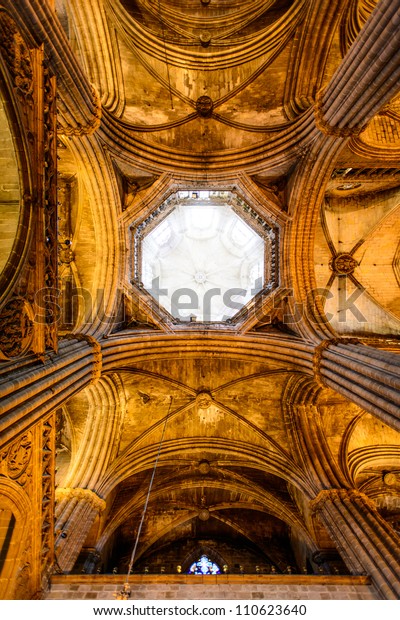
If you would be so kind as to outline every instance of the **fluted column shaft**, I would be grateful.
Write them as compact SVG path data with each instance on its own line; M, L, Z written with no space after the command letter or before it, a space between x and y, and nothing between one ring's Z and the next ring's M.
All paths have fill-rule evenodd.
M314 369L316 380L343 395L396 430L400 430L400 355L398 354L364 345L338 339L330 341L325 341L316 349Z
M355 128L361 129L364 123L377 113L384 103L397 93L400 76L400 52L397 39L400 22L400 0L381 0L373 12L319 100L318 111L319 122L327 131L336 129Z
M322 491L311 504L313 511L317 513L335 544L343 559L352 573L366 573L371 576L372 582L383 598L397 600L400 596L400 538L393 529L380 515L372 501L365 495L355 490L331 489Z
M64 488L56 490L56 496L59 501L56 511L57 519L55 527L57 537L55 546L56 556L59 568L65 572L71 571L83 546L85 540L96 518L105 508L106 504L104 500L88 489L73 488Z

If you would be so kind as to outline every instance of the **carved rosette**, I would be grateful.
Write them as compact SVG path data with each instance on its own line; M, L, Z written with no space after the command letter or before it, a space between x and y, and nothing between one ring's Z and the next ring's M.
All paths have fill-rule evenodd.
M353 258L351 254L347 253L341 253L330 259L329 266L332 272L336 275L349 275L353 273L355 269L358 265L358 262Z
M0 313L1 332L0 335L0 357L8 359L18 357L28 350L32 340L34 327L33 324L33 311L29 303L20 297L14 297L5 305Z
M198 516L198 517L201 521L205 521L209 520L210 516L209 510L205 508L203 508L199 511Z
M204 475L206 475L210 472L211 468L209 461L205 460L203 460L199 462L198 468L200 473Z
M196 406L198 410L205 410L209 408L212 404L213 403L211 395L207 392L200 392L196 397Z
M211 98L207 95L203 95L198 98L196 102L196 108L197 112L201 117L206 118L210 117L212 115L213 107L213 102Z

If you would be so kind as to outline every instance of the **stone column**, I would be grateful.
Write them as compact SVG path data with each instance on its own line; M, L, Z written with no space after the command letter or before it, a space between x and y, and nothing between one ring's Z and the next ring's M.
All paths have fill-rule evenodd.
M400 430L400 354L378 349L358 343L352 339L339 338L322 342L316 349L314 361L314 369L316 381L335 390L377 417L396 430Z
M55 513L56 515L56 523L55 528L57 537L55 546L56 558L59 567L63 572L67 572L71 571L81 550L90 529L96 518L105 508L106 502L95 493L87 489L77 488L58 488L56 492L58 503Z
M311 503L312 510L317 513L328 532L349 569L354 574L366 573L371 576L372 582L383 598L396 600L400 598L400 538L390 525L381 517L374 504L367 496L355 490L336 489L322 490Z
M96 572L96 569L101 559L101 554L96 550L98 549L94 548L89 551L89 552L84 564L84 572L88 574L92 574Z
M101 346L93 337L78 334L67 336L60 341L58 347L58 354L51 352L47 353L43 361L39 361L35 356L31 356L7 363L0 371L0 431L2 442L10 441L17 433L24 431L40 420L43 416L53 411L72 396L85 387L98 381L101 374Z
M362 131L368 121L397 93L400 76L400 56L398 46L395 42L400 22L400 0L381 0L376 7L326 88L318 97L315 110L317 126L326 134L341 137L347 137Z

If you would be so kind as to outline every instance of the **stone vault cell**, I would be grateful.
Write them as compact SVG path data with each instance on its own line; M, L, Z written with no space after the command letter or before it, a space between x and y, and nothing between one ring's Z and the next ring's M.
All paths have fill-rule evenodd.
M277 231L273 229L248 205L230 191L201 191L191 190L176 192L138 228L136 241L137 249L136 267L138 279L155 300L176 320L184 322L222 322L229 321L248 304L255 295L269 292L276 284L277 276L272 255L276 246Z

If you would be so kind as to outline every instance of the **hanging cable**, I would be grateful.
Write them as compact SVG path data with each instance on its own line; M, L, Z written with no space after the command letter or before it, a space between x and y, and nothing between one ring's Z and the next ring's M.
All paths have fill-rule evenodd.
M172 405L172 397L171 395L167 414L165 419L157 455L155 460L149 485L137 533L128 568L126 579L124 584L122 590L114 596L118 599L128 599L130 595L129 578L134 562L139 541L141 532L145 517L153 484L158 463L161 452L165 434L165 432Z
M167 76L171 105L171 109L174 110L172 95L170 76L170 70L167 53L166 42L164 23L161 16L161 9L160 0L158 0L159 19L162 31L162 35L164 50L166 67L167 71Z

